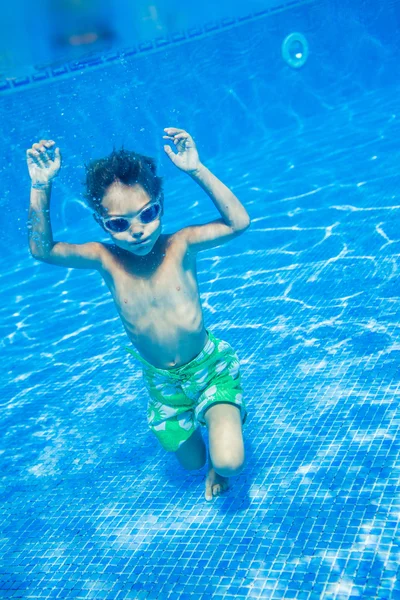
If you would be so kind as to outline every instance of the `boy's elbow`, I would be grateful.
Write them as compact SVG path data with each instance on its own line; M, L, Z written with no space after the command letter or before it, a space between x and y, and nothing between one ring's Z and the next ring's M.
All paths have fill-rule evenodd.
M29 238L29 249L31 254L34 259L44 261L48 259L52 252L54 245L55 244L47 241L43 241L39 239Z
M29 248L31 256L35 259L39 260L40 258L40 254L36 248L31 245L30 244Z
M31 250L31 255L34 259L39 261L43 261L45 260L44 256L37 252L32 252Z
M30 252L32 257L36 260L37 260L44 262L48 262L49 256L49 254L46 254L36 248L30 248Z
M243 221L238 227L234 228L239 231L243 231L247 230L250 226L251 225L251 221L249 217L248 219L243 220Z

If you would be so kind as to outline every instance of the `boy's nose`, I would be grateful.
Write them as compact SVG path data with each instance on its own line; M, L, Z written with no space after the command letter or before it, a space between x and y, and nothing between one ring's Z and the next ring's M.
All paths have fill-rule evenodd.
M144 238L143 234L134 234L136 235L131 235L132 238L134 242L138 242L142 240Z
M140 238L143 237L144 232L143 231L143 226L135 224L132 224L129 229L129 232L132 237L136 239L136 238Z

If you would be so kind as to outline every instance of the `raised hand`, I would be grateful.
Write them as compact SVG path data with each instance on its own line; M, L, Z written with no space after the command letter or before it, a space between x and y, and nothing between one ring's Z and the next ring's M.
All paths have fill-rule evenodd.
M170 146L166 145L163 147L166 153L174 164L183 171L188 173L196 171L201 165L195 142L189 133L181 129L169 127L164 129L167 135L162 138L173 142L176 148L177 152L174 152Z
M31 178L33 187L46 187L57 175L61 165L61 157L59 148L54 148L55 142L51 140L42 140L38 143L34 143L31 149L27 150L27 162L29 174Z

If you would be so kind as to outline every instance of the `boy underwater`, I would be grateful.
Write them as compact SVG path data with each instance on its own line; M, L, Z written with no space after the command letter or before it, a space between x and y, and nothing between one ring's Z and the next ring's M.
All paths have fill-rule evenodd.
M157 175L154 159L127 150L113 151L108 157L93 161L86 167L86 199L96 221L111 237L112 243L92 242L81 244L71 244L53 240L50 218L50 201L52 182L61 168L61 155L53 140L42 140L26 152L31 185L28 229L30 250L33 257L46 263L72 268L97 270L106 282L129 339L138 352L125 348L142 366L143 381L150 397L147 408L147 419L150 428L166 451L174 452L180 464L189 471L203 468L207 459L207 450L198 425L207 426L209 436L208 465L205 487L205 498L208 502L229 488L229 478L242 472L245 458L242 429L247 413L242 391L239 358L229 343L218 338L205 328L197 280L196 257L198 252L218 246L241 235L250 226L250 217L236 196L201 163L193 138L184 130L170 127L165 129L163 138L175 146L175 151L168 145L164 145L164 150L176 167L189 175L208 194L222 217L209 223L185 227L172 234L162 234L163 197L162 180Z

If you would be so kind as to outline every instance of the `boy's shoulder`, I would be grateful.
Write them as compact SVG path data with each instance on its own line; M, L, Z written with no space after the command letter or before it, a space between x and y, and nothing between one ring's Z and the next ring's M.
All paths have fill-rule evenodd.
M103 242L97 242L103 250L110 252L113 252L116 247L115 244Z
M168 248L183 248L187 250L190 237L190 227L185 227L183 228L171 233L166 233L160 234L157 244L158 249L164 251ZM100 242L95 243L101 248L106 255L116 257L121 254L121 248L114 243Z
M121 248L117 246L117 245L113 243L101 242L95 242L100 248L103 253L107 256L118 257L121 253ZM172 233L161 234L159 240L159 247L165 247L168 243L168 245L179 237L176 235L180 232L176 232Z

